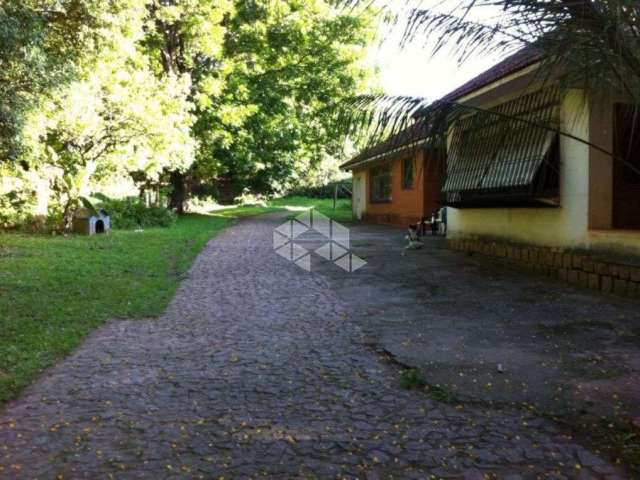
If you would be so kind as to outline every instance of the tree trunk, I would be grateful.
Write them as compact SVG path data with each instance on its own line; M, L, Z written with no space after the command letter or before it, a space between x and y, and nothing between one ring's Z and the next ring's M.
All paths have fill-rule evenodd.
M75 202L73 198L69 197L66 202L63 210L61 230L65 235L70 233L73 228L73 223L76 207Z
M218 190L217 201L222 205L233 205L236 197L241 194L241 189L235 181L229 178L218 179Z
M185 210L185 205L188 195L185 174L178 171L173 171L170 175L170 182L173 188L170 194L169 203L169 208L175 209L178 214L183 214Z

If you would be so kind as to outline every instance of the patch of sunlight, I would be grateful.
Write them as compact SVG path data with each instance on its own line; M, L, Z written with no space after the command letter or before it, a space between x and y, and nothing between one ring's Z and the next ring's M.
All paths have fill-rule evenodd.
M236 209L241 205L226 205L214 204L216 205L212 205L207 209L212 213L213 213L220 210L229 210Z
M316 207L314 206L300 206L286 205L281 207L288 211L305 211Z

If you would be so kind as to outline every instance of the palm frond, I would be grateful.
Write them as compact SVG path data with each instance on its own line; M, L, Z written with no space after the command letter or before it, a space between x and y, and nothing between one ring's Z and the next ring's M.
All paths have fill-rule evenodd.
M555 123L530 118L529 114L502 110L500 106L493 108L485 108L445 99L429 103L422 97L396 97L383 95L377 96L370 95L357 98L343 104L340 109L338 123L343 126L343 134L360 139L361 151L357 158L364 158L379 150L390 151L401 149L408 151L421 149L445 151L449 133L457 121L464 117L476 114L481 119L480 123L490 124L494 123L501 124L506 128L523 127L548 131L580 143L609 156L636 174L640 174L640 170L630 162L628 156L617 154L612 150L563 130ZM557 96L562 90L557 87ZM634 108L634 117L638 114Z
M410 13L403 32L400 47L405 47L410 44L420 43L425 46L433 44L430 53L433 55L448 47L459 62L464 62L473 54L510 53L535 41L536 35L521 26L505 25L498 19L494 19L490 24L468 18L465 13L441 12L428 9L414 9ZM465 12L472 7L468 6Z
M588 98L623 95L626 102L640 108L640 2L624 0L465 0L448 11L433 7L424 8L420 5L410 11L407 19L393 23L403 27L400 48L416 43L431 47L431 55L448 47L460 63L480 54L508 54L524 47L534 48L540 53L533 82L537 85L553 84L562 90L580 88L588 93ZM347 133L366 139L363 143L369 147L383 141L402 139L401 132L420 123L424 132L441 143L456 119L471 113L487 116L487 122L498 113L444 99L431 103L422 98L378 96L363 96L344 105L340 120ZM615 157L613 152L559 130L560 135L568 136L627 163L625 158ZM348 5L351 9L366 4L367 0L334 0L335 5ZM485 9L494 9L494 16L484 18L477 12ZM550 125L538 125L533 122L531 128L558 128ZM394 2L386 2L390 10Z

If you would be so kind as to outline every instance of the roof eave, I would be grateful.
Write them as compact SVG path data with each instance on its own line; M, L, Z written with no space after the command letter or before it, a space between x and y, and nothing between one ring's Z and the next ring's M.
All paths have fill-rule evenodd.
M415 141L409 144L397 147L385 152L372 156L364 158L355 162L352 160L340 166L341 169L346 170L353 170L377 162L381 162L395 156L427 145L429 140L428 138L424 138Z

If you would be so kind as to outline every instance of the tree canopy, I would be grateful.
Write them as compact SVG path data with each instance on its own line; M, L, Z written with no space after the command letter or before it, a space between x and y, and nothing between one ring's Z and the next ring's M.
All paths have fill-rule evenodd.
M363 62L367 46L374 38L373 22L371 16L337 11L324 2L313 0L283 0L279 2L262 1L236 1L236 13L227 25L228 33L224 42L223 55L228 60L220 71L221 88L199 98L196 130L202 143L196 164L196 174L208 182L212 182L234 195L245 187L262 192L282 191L291 183L300 181L327 156L338 156L342 148L342 138L335 124L334 110L341 101L368 89L369 71Z
M36 178L54 194L48 214L65 226L82 198L107 178L132 179L140 186L169 185L174 192L173 206L179 209L193 188L231 198L247 188L263 193L278 192L302 180L328 157L339 157L341 140L332 111L340 100L367 91L373 74L365 62L366 48L375 35L375 20L366 8L355 11L340 10L324 0L113 0L107 4L94 0L29 0L0 6L0 81L0 165L1 177L0 221L10 224L9 216L27 216L37 201L33 186Z

